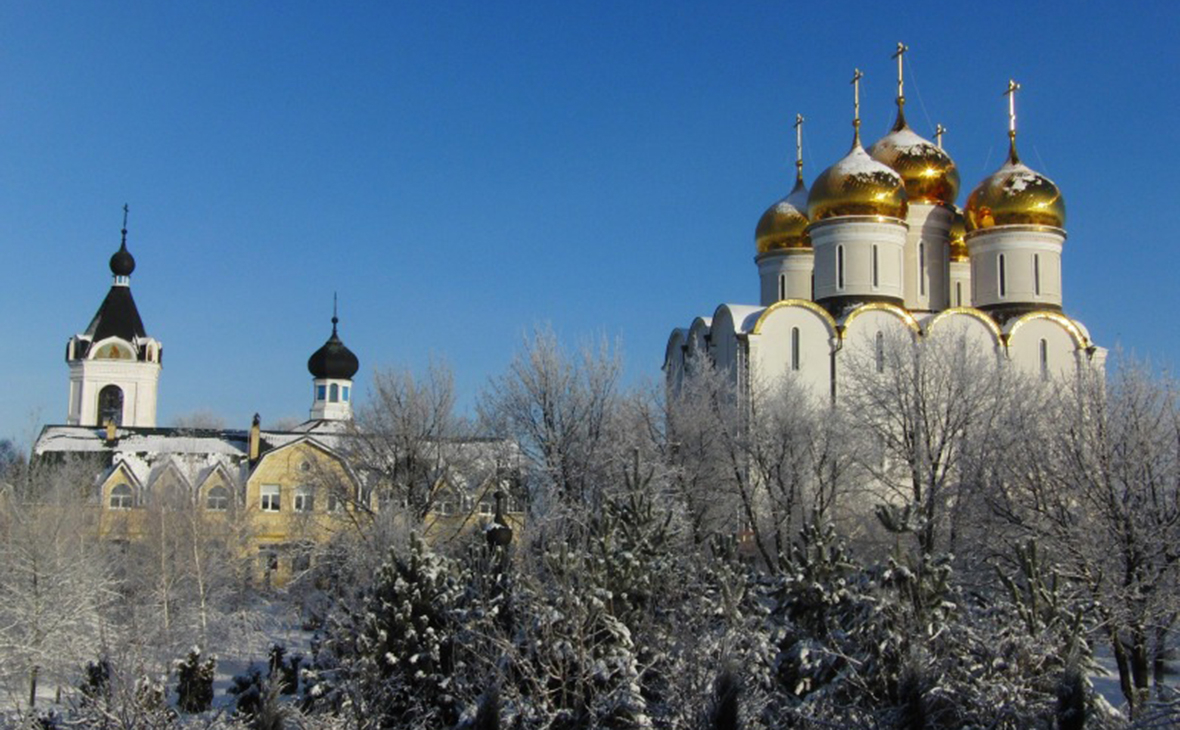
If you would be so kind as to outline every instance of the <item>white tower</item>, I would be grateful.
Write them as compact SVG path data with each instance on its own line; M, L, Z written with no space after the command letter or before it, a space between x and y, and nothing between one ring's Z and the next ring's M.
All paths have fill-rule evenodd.
M766 306L785 299L811 299L813 295L814 253L806 231L808 223L807 211L808 191L803 181L801 135L803 117L796 114L796 179L794 187L789 194L769 207L759 220L755 234L757 253L755 259L758 266L761 283L761 305Z
M815 255L815 300L837 316L851 307L866 302L879 301L903 305L903 262L907 239L907 200L902 178L894 170L870 158L861 145L859 130L859 81L862 76L858 69L854 76L854 140L850 153L819 175L809 194L808 210L811 223L808 229Z
M341 341L337 333L338 320L334 306L331 335L325 344L308 359L308 368L313 377L313 405L309 413L312 420L348 420L352 418L353 377L359 369L358 359Z
M114 279L113 285L84 333L76 335L68 341L66 357L70 372L70 387L67 423L71 425L101 426L108 422L127 427L152 427L156 425L157 395L162 358L162 344L147 335L130 290L130 276L135 268L135 260L126 248L127 205L125 206L121 248L112 256L109 263Z
M968 198L965 212L967 233L965 238L970 254L974 305L987 311L1001 321L1034 310L1060 311L1062 307L1061 255L1064 241L1065 201L1055 183L1024 165L1017 156L1014 96L1020 85L1010 80L1007 93L1009 100L1009 157L999 170L979 184Z

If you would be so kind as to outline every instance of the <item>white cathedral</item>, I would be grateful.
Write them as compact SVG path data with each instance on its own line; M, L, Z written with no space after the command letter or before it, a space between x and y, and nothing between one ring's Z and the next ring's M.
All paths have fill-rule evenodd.
M882 341L904 334L922 341L954 336L1026 372L1046 376L1073 372L1080 367L1103 367L1107 351L1094 345L1084 325L1064 314L1061 260L1065 238L1065 203L1057 184L1022 163L1016 150L1015 82L1008 82L1009 146L1007 161L969 194L964 210L955 206L960 178L954 162L941 147L941 127L935 144L919 136L906 124L901 60L906 48L898 44L898 116L890 132L865 150L860 139L859 69L854 76L854 138L849 154L822 172L808 191L802 174L801 117L796 118L796 179L793 191L764 212L755 229L756 257L761 284L760 305L723 303L709 316L696 317L688 328L675 328L668 341L663 369L673 393L697 363L710 362L739 393L750 395L753 383L769 384L786 378L825 396L838 397L842 375L852 362L882 360Z

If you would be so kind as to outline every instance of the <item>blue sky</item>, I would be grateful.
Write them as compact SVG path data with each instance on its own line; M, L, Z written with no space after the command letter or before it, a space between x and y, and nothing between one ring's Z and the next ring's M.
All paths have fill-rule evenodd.
M508 363L525 330L547 322L568 342L601 335L622 340L629 382L657 376L668 332L723 302L756 302L758 287L752 233L761 211L791 187L794 113L804 115L807 182L846 152L851 138L851 70L863 70L862 113L866 145L886 132L894 116L894 45L907 42L907 117L928 138L937 122L950 128L944 143L964 178L959 201L1003 160L1006 126L1004 88L1010 76L1023 84L1018 110L1022 158L1061 186L1069 206L1064 267L1066 312L1086 323L1097 341L1174 365L1180 354L1175 254L1179 154L1172 133L1180 108L1180 4L1000 4L614 3L122 3L5 3L0 8L0 199L5 255L0 294L8 352L0 363L0 437L27 438L31 424L64 422L67 396L66 339L86 326L111 283L106 261L117 246L123 203L131 204L129 246L139 263L131 284L148 332L165 343L159 421L208 410L243 428L256 410L266 422L306 415L312 393L305 360L329 335L333 291L340 292L341 335L362 361L361 386L375 367L424 368L432 354L451 363L464 405Z

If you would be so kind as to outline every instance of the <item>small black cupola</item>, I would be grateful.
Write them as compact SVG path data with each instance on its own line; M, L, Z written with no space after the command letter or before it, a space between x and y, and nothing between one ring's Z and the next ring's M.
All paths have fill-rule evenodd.
M124 205L124 215L123 226L121 231L122 237L120 249L110 258L109 266L113 274L117 277L128 277L134 272L135 266L135 259L127 249L127 218L129 206Z
M338 336L337 329L338 319L334 312L332 319L332 334L325 344L314 353L308 360L308 370L315 379L351 380L359 369L359 363L355 354L346 347Z

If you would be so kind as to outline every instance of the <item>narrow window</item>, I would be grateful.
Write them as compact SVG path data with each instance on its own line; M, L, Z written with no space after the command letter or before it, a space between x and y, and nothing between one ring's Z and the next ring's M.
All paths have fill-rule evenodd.
M781 274L778 278L778 300L781 300L785 299L785 276Z
M872 249L871 272L872 270L872 286L876 289L879 285L879 265L878 246L873 244Z
M229 492L225 487L217 486L208 491L206 503L206 509L212 511L227 511L229 504Z
M1006 276L1005 257L1003 253L998 256L998 275L999 297L1006 297Z
M260 489L260 507L262 511L271 512L278 512L281 508L280 498L281 490L279 485L262 485Z
M334 403L339 401L339 386L334 383L330 385L329 392L329 400Z
M814 270L811 275L810 282L810 294L809 298L814 301L815 286L814 285L815 279Z
M885 367L884 337L882 332L878 331L875 338L875 357L876 371L883 374Z
M962 282L959 280L956 284L956 306L961 307L962 305Z
M793 327L791 333L791 369L797 372L800 368L800 331L798 327Z
M306 487L301 487L296 490L294 497L293 506L295 512L304 513L311 513L314 509L314 498L312 490Z
M1036 297L1041 295L1041 282L1039 260L1039 254L1034 254L1034 288Z
M326 396L327 390L325 385L316 385L316 400L321 401L326 400Z
M844 271L844 249L842 245L837 247L837 290L843 290L845 284Z
M343 510L343 502L339 495L334 492L329 492L327 499L327 511L330 513L337 513Z
M926 267L924 242L920 241L918 247L918 276L921 297L926 295Z
M1042 378L1047 378L1049 374L1048 351L1048 346L1046 338L1039 341L1040 365Z
M133 508L134 496L132 490L127 484L120 484L111 489L110 500L110 508L116 510L126 510Z
M342 401L348 402L350 397L350 386L342 386Z

